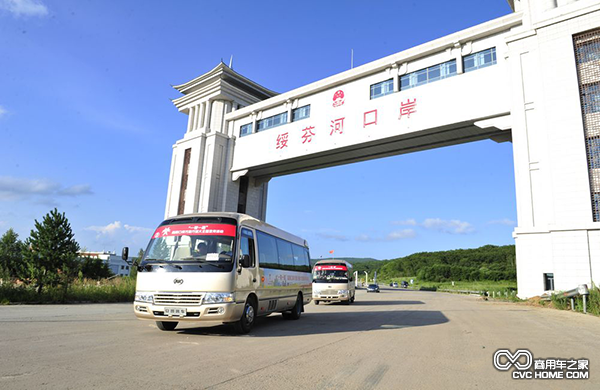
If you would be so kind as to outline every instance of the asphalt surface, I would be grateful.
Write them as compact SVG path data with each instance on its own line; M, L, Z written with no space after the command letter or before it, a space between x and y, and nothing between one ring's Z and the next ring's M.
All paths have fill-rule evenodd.
M130 304L94 304L84 305L0 306L0 389L205 389L390 389L397 388L420 389L600 389L600 318L580 314L516 304L484 301L475 297L430 292L384 289L379 294L357 291L357 301L352 305L331 304L309 305L299 321L286 321L278 313L259 320L250 335L238 336L228 327L221 325L193 324L181 325L173 332L159 331L153 322L136 320ZM510 372L497 371L493 366L493 352L502 348L513 350L528 348L536 358L588 358L589 362L589 380L514 380Z

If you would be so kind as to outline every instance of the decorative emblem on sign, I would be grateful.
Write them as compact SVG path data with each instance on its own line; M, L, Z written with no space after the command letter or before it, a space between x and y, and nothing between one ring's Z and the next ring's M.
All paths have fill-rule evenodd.
M339 90L335 92L333 96L333 107L338 107L343 105L345 100L344 97L345 96L343 91L341 90Z
M177 279L177 278L173 280L173 283L177 285L178 283L179 285L183 284L184 280L183 282L183 279Z

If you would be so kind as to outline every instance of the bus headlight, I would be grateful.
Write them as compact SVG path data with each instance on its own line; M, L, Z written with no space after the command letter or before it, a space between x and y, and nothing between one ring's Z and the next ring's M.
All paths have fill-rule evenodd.
M319 295L321 294L321 290L313 289L313 295Z
M338 295L347 295L349 292L349 290L345 289L341 289L343 290L338 290Z
M153 299L153 295L152 293L140 292L136 291L135 296L135 301L148 303L152 304L154 303Z
M211 304L218 303L223 303L234 302L234 295L231 293L208 293L204 296L203 301L203 303L207 303Z

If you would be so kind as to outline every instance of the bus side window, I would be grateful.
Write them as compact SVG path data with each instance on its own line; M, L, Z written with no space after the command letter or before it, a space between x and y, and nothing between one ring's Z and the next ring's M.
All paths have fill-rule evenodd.
M240 247L242 255L249 255L250 259L250 263L249 268L255 267L255 251L254 236L251 230L246 229L242 229L241 240L241 245Z

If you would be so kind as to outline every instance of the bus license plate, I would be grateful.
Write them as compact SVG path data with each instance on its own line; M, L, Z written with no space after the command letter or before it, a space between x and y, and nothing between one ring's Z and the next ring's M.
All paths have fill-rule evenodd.
M164 310L164 314L166 315L181 316L185 316L187 311L186 308L165 308Z

